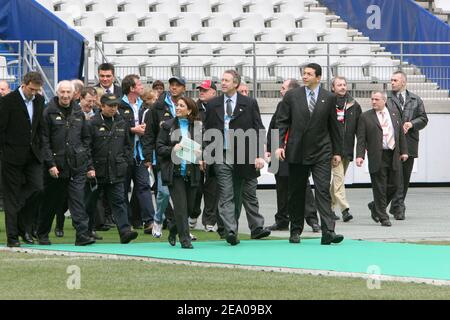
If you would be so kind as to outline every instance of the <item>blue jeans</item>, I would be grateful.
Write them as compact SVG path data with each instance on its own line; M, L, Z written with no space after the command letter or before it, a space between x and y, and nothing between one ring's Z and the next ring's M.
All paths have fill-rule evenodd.
M163 186L162 181L161 175L161 171L158 171L157 176L157 190L158 190L156 199L157 209L154 218L155 223L160 224L162 224L164 218L164 214L166 210L169 203L170 197L169 189L167 186Z
M134 163L131 169L131 171L126 182L126 190L124 190L126 195L126 203L128 207L129 211L129 217L131 216L130 205L128 198L128 190L132 179L134 183L133 189L134 188L139 205L140 209L141 218L144 223L152 223L153 221L155 211L153 206L152 195L148 170L145 166L143 162L137 162L134 159Z

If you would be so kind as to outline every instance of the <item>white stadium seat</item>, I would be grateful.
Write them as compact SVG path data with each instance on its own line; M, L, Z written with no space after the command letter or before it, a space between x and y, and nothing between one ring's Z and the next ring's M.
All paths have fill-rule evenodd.
M177 27L189 29L190 33L195 34L199 33L199 32L202 27L200 15L198 13L184 12L179 14L177 19L176 20Z
M230 15L232 17L232 21L237 19L244 13L243 10L243 5L241 0L227 0L225 1L221 1L218 6L218 12L222 13L226 13Z
M243 28L248 28L252 30L255 35L260 34L264 31L265 27L264 20L261 14L255 13L243 13L239 19L238 19L240 27Z
M162 13L150 12L152 13L148 13L142 18L144 23L145 27L149 27L157 29L159 34L163 34L167 33L167 32L170 27L170 22L169 17L167 13Z
M140 18L151 11L149 11L149 6L148 1L144 0L128 0L124 2L119 4L120 5L122 6L124 12L134 13L139 18Z
M202 20L208 17L212 14L211 7L211 1L209 0L192 0L188 2L187 7L187 12L189 12L196 13L200 15L200 19Z
M306 12L305 15L304 19L302 19L302 28L304 28L315 29L319 34L324 32L326 30L327 26L326 17L324 13L318 12Z
M138 23L138 19L136 14L129 12L118 12L112 17L107 21L112 22L112 26L124 28L128 34L134 31L139 26Z
M254 0L248 5L249 7L249 12L261 14L264 20L269 20L267 19L273 18L272 17L274 13L274 7L271 0Z
M85 4L83 0L69 0L71 1L66 1L62 3L61 2L60 9L61 11L66 12L71 14L74 19L79 18L85 11L86 13L86 8Z
M231 33L234 27L233 25L233 21L231 15L228 13L213 13L208 20L208 26L210 27L219 28L224 35L227 34Z
M86 9L91 9L88 11L92 11L97 13L101 13L107 18L111 17L112 16L118 12L117 0L95 0L93 1L89 1L89 2L86 7Z
M115 55L117 50L123 50L127 48L127 34L125 29L120 27L107 27L103 29L102 33L98 34L99 38L103 42L104 50L105 55ZM120 43L106 43L104 42L122 42Z
M274 28L278 28L283 30L287 34L293 33L296 28L297 28L296 23L295 16L291 13L275 13L272 20L271 21L271 27Z
M154 6L156 8L156 12L160 13L164 13L168 15L169 19L172 19L177 17L181 11L181 8L179 0L160 0L156 1L149 1L149 3L150 7Z
M100 12L94 11L96 12L88 12L84 13L82 17L80 18L80 22L81 26L89 27L93 29L95 33L99 32L105 28L106 26L106 19L104 14Z

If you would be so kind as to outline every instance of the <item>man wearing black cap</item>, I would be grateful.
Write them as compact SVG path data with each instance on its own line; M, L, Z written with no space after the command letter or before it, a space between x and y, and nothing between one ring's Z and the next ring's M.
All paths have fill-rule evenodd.
M127 204L125 200L124 183L126 178L128 166L133 163L132 154L132 142L128 133L129 126L126 120L117 112L118 106L122 103L121 99L112 94L106 94L101 97L101 113L95 115L89 123L89 130L91 138L90 148L93 162L88 166L87 176L91 179L97 179L99 188L92 187L93 191L89 196L87 201L87 205L93 212L97 201L100 189L103 189L115 219L120 236L121 243L125 244L137 238L138 234L136 231L132 230L128 221L128 213Z
M202 218L202 223L206 232L215 232L215 225L217 221L217 216L218 204L216 178L212 166L210 166L208 172L205 174L202 170L201 175L200 186L198 189L197 195L194 206L193 216L188 218L191 229L196 226L197 220L201 213L201 200L204 195L204 208ZM199 91L199 97L197 104L202 122L204 122L206 113L207 103L217 96L217 88L215 84L212 80L204 80L197 88Z
M169 92L165 95L164 99L160 99L154 104L152 109L148 112L146 114L144 121L146 125L145 132L141 139L143 148L144 160L146 166L149 167L154 163L155 158L154 154L156 141L160 128L161 124L170 119L175 118L175 109L178 99L184 95L186 82L184 78L175 76L169 79ZM158 161L155 161L156 165L155 169L157 173L157 177L158 183L157 187L158 191L156 200L157 208L154 219L153 231L152 234L156 237L160 237L162 233L161 230L162 229L163 215L169 205L170 194L167 186L162 186L161 174L158 167Z

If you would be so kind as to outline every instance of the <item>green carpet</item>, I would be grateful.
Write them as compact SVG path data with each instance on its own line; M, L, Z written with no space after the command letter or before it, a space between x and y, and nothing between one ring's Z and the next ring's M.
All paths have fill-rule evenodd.
M73 245L27 246L21 247L44 250L123 255L211 263L274 267L307 269L359 273L374 273L367 270L371 266L377 266L381 275L422 278L441 280L450 280L450 246L423 245L346 240L339 245L324 246L320 245L320 239L307 239L298 244L291 244L286 240L256 240L243 241L237 246L232 247L223 241L193 242L194 250L181 249L179 243L173 248L167 243L132 243L127 245L113 244L96 244L84 247L77 247Z

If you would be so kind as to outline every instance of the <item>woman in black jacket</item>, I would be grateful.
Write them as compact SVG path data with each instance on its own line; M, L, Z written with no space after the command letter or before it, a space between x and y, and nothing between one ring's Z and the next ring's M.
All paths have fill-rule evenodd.
M196 193L200 178L200 172L199 159L201 155L201 146L202 124L199 120L198 109L196 103L191 99L186 97L182 97L177 101L176 112L176 117L165 122L161 126L156 145L158 156L160 162L162 183L168 186L174 207L174 215L173 219L169 219L169 229L170 233L168 238L169 242L173 247L176 243L176 234L178 233L179 238L182 248L193 249L189 232L188 216L193 209ZM190 141L191 149L196 151L192 153L186 150L186 141ZM200 143L195 147L193 142L189 140L181 141L188 138ZM195 154L187 161L186 154ZM185 152L184 156L181 155Z

